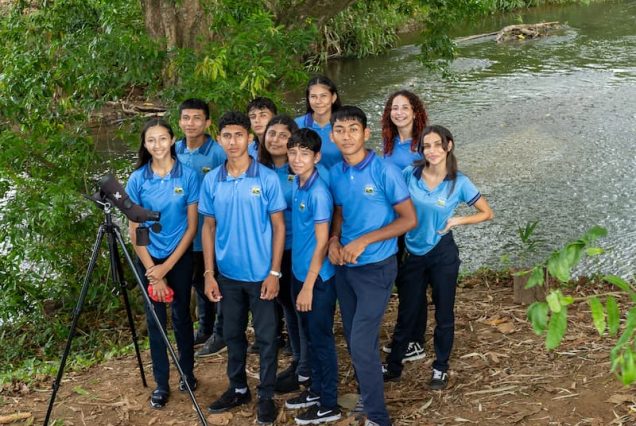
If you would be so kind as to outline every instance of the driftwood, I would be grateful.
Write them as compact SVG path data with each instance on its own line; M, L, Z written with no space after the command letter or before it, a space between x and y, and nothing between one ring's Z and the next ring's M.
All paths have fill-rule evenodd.
M505 27L501 30L498 33L495 40L499 43L504 41L513 40L521 40L531 38L536 38L548 35L553 30L560 27L558 20L553 22L548 22L533 24L510 25Z

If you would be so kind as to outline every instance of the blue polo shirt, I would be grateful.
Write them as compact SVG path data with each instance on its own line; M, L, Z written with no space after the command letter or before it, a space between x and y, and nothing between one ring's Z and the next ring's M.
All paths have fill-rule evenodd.
M297 118L295 120L299 128L309 128L317 132L321 138L322 143L321 148L321 159L320 163L328 170L335 164L343 160L342 156L336 144L331 140L330 135L332 128L331 123L327 123L324 127L321 127L314 121L311 112Z
M149 234L151 243L146 247L151 256L158 259L166 258L170 256L181 240L187 228L187 208L190 204L197 203L199 196L199 181L195 171L181 163L178 159L169 174L163 177L156 175L152 170L150 162L133 172L128 180L126 191L132 201L147 209L161 212L160 223L162 227L161 231L157 233L150 228ZM151 226L153 222L146 222L144 225Z
M273 169L278 177L287 207L284 211L285 227L285 250L292 249L292 212L291 207L292 195L292 191L295 176L286 162L282 167L274 167Z
M422 159L422 156L419 152L411 150L411 145L412 139L408 139L404 141L400 141L399 136L394 138L393 143L393 148L392 153L384 156L385 160L397 166L401 170L413 164L414 161Z
M293 191L292 214L293 239L292 252L292 272L297 280L304 282L306 278L316 245L315 224L322 223L330 223L333 212L333 200L326 182L319 177L319 172L315 171L301 187L297 176L295 180ZM335 273L334 267L326 257L319 272L319 274L323 281L330 279Z
M199 212L206 216L214 217L216 221L215 252L217 265L220 273L231 279L247 282L261 282L267 277L271 269L272 251L272 228L270 214L285 210L286 206L282 190L276 173L252 159L246 172L238 177L229 176L225 163L206 175L201 188Z
M458 171L453 188L453 181L448 179L443 180L437 187L431 191L421 177L422 167L415 168L410 166L403 170L403 175L406 180L409 192L415 208L418 222L417 227L407 233L405 237L406 246L409 252L416 255L424 255L435 247L442 237L438 232L445 228L447 220L453 216L457 206L461 203L465 203L471 206L480 199L481 194L468 177Z
M257 160L258 160L258 155L259 143L256 137L253 141L248 144L248 155Z
M199 147L192 150L188 148L185 139L178 140L175 144L176 153L178 158L182 163L195 170L199 179L199 184L202 183L205 174L222 164L226 160L226 155L222 147L218 143L214 141L210 135L206 135L204 143ZM196 235L193 241L193 247L194 251L202 251L201 236L201 231L203 223L203 216L199 214L198 227Z
M393 207L409 198L409 192L398 168L376 156L373 151L368 151L364 160L354 166L350 166L344 161L336 164L330 171L330 188L336 205L342 207L343 222L342 227L341 244L345 245L363 235L381 228L393 222L396 217ZM351 264L346 266L358 266L378 262L387 258L397 252L397 237L370 244L358 258L357 264Z

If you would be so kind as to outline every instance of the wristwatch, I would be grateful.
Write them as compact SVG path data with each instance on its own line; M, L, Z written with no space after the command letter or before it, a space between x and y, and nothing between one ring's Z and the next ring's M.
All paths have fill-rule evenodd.
M273 271L275 270L270 270L269 274L274 276L280 279L281 277L282 279L283 274L281 272Z

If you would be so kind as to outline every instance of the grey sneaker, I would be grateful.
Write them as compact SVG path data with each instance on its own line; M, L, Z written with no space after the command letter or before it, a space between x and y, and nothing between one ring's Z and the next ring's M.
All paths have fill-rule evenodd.
M223 340L212 336L206 342L201 349L195 352L194 356L200 358L208 357L218 353L221 353L227 350L227 346Z
M444 372L433 368L432 378L429 384L432 390L441 390L446 388L448 383L448 376L447 372Z

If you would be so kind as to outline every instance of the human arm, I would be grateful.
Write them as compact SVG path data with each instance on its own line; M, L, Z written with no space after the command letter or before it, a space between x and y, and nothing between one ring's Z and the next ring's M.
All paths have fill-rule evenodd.
M399 236L414 228L417 224L416 214L411 199L409 198L392 207L398 216L395 220L383 227L365 234L350 242L342 248L342 262L356 264L358 258L370 244Z
M278 211L270 214L270 218L272 226L272 255L271 270L273 271L280 272L285 241L285 227L283 211ZM271 274L268 274L261 287L261 299L266 300L271 300L277 296L279 291L279 278Z
M215 241L216 225L215 216L205 216L202 231L202 245L205 269L204 274L204 293L209 300L213 302L217 302L221 300L222 296L217 282L214 276Z
M135 222L129 221L129 236L136 254L146 270L147 270L155 266L154 262L146 247L137 245L136 238L136 231L139 226L139 224ZM164 302L168 294L167 283L163 278L152 283L156 299L160 302Z
M467 216L454 216L449 218L444 229L438 231L439 234L444 234L448 232L453 228L459 225L463 225L476 224L493 219L494 214L491 208L485 198L482 195L473 205L477 211L475 214Z
M298 311L303 312L311 311L312 307L313 289L326 255L329 236L329 222L322 222L316 223L314 227L316 239L316 246L314 250L306 277L301 290L296 301L296 307Z
M332 220L330 236L328 243L328 253L329 259L333 265L343 265L344 263L342 256L342 247L340 240L343 219L342 210L342 206L335 205Z

